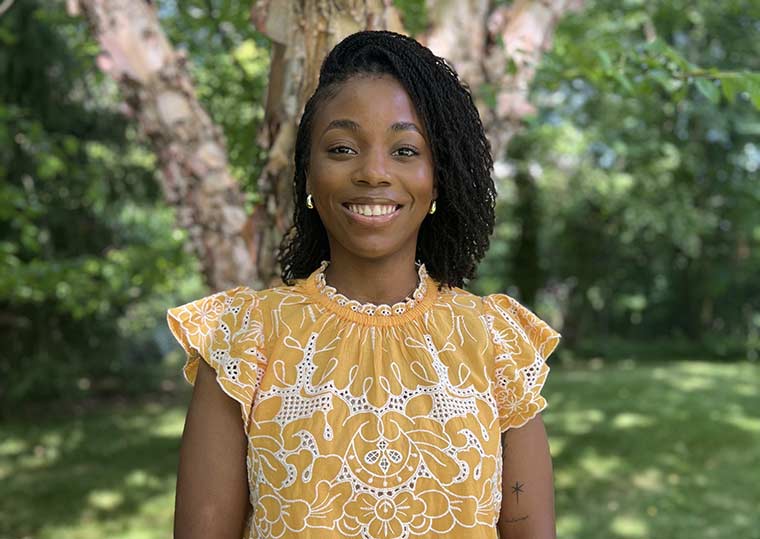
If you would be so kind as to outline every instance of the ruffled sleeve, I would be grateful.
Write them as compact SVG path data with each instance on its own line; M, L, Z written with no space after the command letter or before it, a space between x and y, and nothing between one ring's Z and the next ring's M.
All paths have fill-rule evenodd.
M265 353L260 301L255 291L245 287L239 287L211 295L167 311L167 322L172 333L187 354L184 370L185 377L190 384L194 384L201 358L216 371L217 381L225 393L240 404L244 424L247 430L253 400L267 364Z
M549 370L546 360L556 347L561 335L529 310L512 298L503 294L493 294L484 298L484 319L494 345L495 356L494 375L494 395L497 405L501 431L522 426L544 409L547 403L541 394L541 390L548 374Z

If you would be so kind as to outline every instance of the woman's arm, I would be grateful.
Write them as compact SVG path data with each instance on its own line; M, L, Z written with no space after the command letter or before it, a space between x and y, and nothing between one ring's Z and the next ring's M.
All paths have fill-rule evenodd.
M502 539L552 539L556 538L552 465L547 436L540 413L522 427L508 430L502 435L503 463L502 482L502 502L500 518L498 524L499 534Z
M201 359L185 424L180 452L175 508L174 539L214 538L219 539L241 539L249 505L246 460L247 443L240 414L240 405L224 393L216 380L216 372Z

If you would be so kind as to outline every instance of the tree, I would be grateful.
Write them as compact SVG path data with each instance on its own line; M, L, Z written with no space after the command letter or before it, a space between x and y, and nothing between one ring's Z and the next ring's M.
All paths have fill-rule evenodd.
M114 84L92 67L96 51L81 21L68 17L61 6L35 0L14 3L0 18L0 171L0 337L4 345L0 351L0 402L13 414L18 401L97 393L117 388L125 394L128 387L157 387L160 378L149 379L158 351L152 328L168 301L181 290L198 291L197 268L183 248L183 234L171 231L173 216L163 204L154 174L154 157L137 143L133 124L118 109Z
M83 10L102 49L98 62L99 67L117 81L125 102L125 112L136 119L158 159L164 193L170 204L175 207L180 226L188 231L190 241L201 262L206 279L214 288L228 288L243 282L255 282L257 276L253 262L254 242L253 230L244 210L244 199L239 186L230 172L223 133L210 119L196 97L187 69L185 56L172 48L159 24L155 7L151 2L127 0L70 0L68 4L69 14L76 14Z
M582 15L567 17L557 37L555 50L546 55L534 85L533 100L540 109L527 128L515 137L509 151L513 168L540 184L538 266L551 284L565 314L563 333L568 344L574 335L586 340L607 336L642 339L681 337L722 354L736 353L724 343L730 338L749 348L758 346L749 342L760 326L760 307L758 229L757 136L760 119L760 41L755 23L760 13L758 4L741 0L720 3L659 1L623 4L605 0L589 1ZM512 253L522 253L520 239L516 236L498 238L507 262L497 267L523 290L531 290L534 266L514 259ZM501 221L512 222L521 209L520 196L512 192L502 200Z

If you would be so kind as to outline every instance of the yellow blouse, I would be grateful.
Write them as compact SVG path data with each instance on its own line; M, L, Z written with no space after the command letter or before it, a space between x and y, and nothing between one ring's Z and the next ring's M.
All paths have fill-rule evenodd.
M293 537L326 539L349 537L382 539L441 536L452 538L495 538L501 500L501 431L523 425L547 405L540 392L549 369L544 361L557 345L560 335L514 299L500 293L480 298L459 288L439 287L420 265L418 289L405 301L392 306L357 303L324 283L325 262L312 275L291 285L257 291L241 286L168 310L168 324L187 354L184 376L193 384L201 357L216 370L219 384L229 396L239 402L248 439L247 464L251 508L244 539Z

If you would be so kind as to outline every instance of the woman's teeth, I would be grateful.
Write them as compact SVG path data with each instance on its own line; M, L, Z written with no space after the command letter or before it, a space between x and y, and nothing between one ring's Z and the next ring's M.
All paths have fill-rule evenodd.
M396 205L375 205L353 204L347 204L348 208L351 212L366 216L374 216L385 215L394 212L396 209Z

